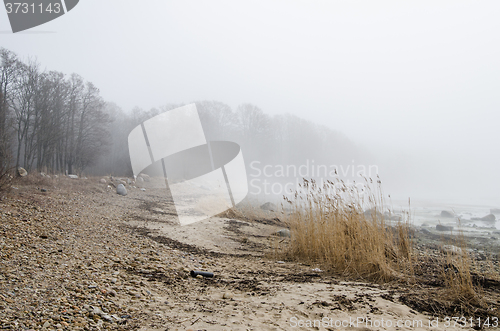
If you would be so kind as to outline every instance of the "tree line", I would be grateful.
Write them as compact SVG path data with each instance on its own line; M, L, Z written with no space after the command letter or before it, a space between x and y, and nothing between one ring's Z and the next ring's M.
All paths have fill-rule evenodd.
M87 82L77 74L68 75L55 71L44 71L40 69L40 64L34 60L22 61L13 52L0 47L0 136L2 140L1 164L5 167L10 157L15 167L23 167L29 170L76 173L96 162L105 149L108 141L110 118L105 109L105 103L98 90L91 82Z
M183 105L171 104L146 110L137 107L128 112L111 102L104 102L97 87L76 74L67 75L62 72L41 70L38 62L34 60L22 61L15 53L0 47L0 165L4 170L10 167L23 167L28 170L51 173L57 173L128 176L132 175L128 149L128 135L132 129L144 121L161 113ZM361 160L366 154L342 134L322 125L318 125L290 114L270 116L256 106L248 103L240 105L235 109L219 101L198 101L197 106L205 133L208 140L227 140L236 142L241 146L247 167L254 159L266 164L302 164L307 160L313 160L318 164L331 164L350 163L352 159Z
M369 162L370 154L352 142L344 135L325 126L316 124L293 115L287 114L271 116L255 105L247 103L240 105L235 109L219 101L205 101L195 101L207 140L212 141L232 141L237 143L241 146L245 162L248 169L251 162L258 161L263 165L302 165L308 162L327 165L351 165L353 160L357 162ZM163 112L182 106L184 104L170 104L157 108L146 110L136 107L130 112L125 112L114 104L108 103L106 109L113 120L109 127L110 131L110 150L106 153L106 157L101 159L88 169L89 174L107 174L123 176L131 176L132 172L130 164L127 141L129 132L142 122Z

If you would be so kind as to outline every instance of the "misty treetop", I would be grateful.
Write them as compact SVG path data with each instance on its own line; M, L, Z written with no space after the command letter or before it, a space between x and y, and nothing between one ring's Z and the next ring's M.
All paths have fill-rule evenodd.
M343 135L324 126L318 125L289 114L270 116L254 105L250 104L242 104L235 110L220 101L200 101L196 103L207 141L232 141L237 143L241 146L246 166L249 172L251 162L258 161L263 165L301 165L314 160L318 164L352 165L353 158L358 162L367 161L368 153L360 149ZM169 104L161 107L148 110L144 110L137 107L130 112L125 112L115 104L107 103L106 110L113 120L109 127L111 135L109 152L87 171L96 174L110 174L120 176L132 176L128 150L128 135L132 129L144 121L163 112L182 106L184 104Z
M103 175L132 176L128 148L128 135L132 129L144 121L161 113L179 107L184 104L170 104L145 111L137 107L127 113L113 103L104 101L97 87L76 74L67 75L56 71L43 71L35 60L22 61L11 51L0 47L0 148L0 158L2 167L9 165L21 166L27 169L55 173L83 173ZM326 164L350 163L352 159L359 159L367 155L343 135L324 126L318 125L289 114L270 116L254 105L246 103L239 106L234 110L226 104L215 101L196 102L207 140L223 140L234 141L242 147L244 159L247 165L256 160L264 164L303 164L307 159Z

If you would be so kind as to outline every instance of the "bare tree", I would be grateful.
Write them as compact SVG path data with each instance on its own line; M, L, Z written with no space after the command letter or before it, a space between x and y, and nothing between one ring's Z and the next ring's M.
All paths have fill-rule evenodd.
M11 103L15 116L15 129L17 133L16 167L19 167L22 163L25 167L29 168L32 162L33 153L32 144L34 138L35 132L38 128L35 118L36 112L35 102L37 91L37 85L39 78L39 73L38 64L34 62L26 64L18 62L18 69L16 77L15 86L13 90L13 97Z
M0 189L6 188L10 180L9 170L11 166L11 153L10 146L11 136L9 130L9 99L12 89L13 82L15 79L17 62L18 62L17 58L15 54L3 48L0 48Z

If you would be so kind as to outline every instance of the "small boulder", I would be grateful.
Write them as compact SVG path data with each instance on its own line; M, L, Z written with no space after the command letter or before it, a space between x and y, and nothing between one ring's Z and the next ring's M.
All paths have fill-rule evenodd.
M132 182L129 178L120 178L120 182L125 185L129 185L133 183Z
M374 208L372 208L365 211L364 210L364 215L365 217L370 219L374 219L374 218L382 220L384 219L384 215L380 212Z
M446 226L439 224L436 225L436 230L439 231L451 231L453 230L453 226Z
M444 211L441 211L440 217L447 218L453 218L454 216L451 212L443 210Z
M142 179L146 182L150 182L150 176L146 174L141 173L140 175L139 173L139 177L144 178Z
M123 184L119 184L116 189L117 194L124 196L126 196L128 193L124 185Z
M481 218L482 221L493 222L497 219L496 218L494 214L491 214L487 215Z
M401 215L397 215L393 214L394 215L391 215L389 219L395 221L402 221L402 217Z
M139 183L143 183L144 181L143 177L138 177L136 181Z
M453 255L457 255L462 254L462 249L459 247L452 245L445 245L442 247L442 251L445 253L448 253Z
M100 180L101 185L102 184L106 184L107 183L106 179L102 178Z
M77 175L71 174L67 176L70 178L73 179L78 179L79 177Z
M21 177L25 177L29 174L28 173L24 168L20 167L17 170L19 176Z
M430 235L431 233L428 229L424 228L422 228L421 227L420 232L427 235Z
M286 237L290 238L291 236L290 230L288 229L281 229L275 233L277 234L276 235L280 237Z
M274 203L268 202L264 204L259 207L263 210L272 211L276 211L277 209L276 205Z

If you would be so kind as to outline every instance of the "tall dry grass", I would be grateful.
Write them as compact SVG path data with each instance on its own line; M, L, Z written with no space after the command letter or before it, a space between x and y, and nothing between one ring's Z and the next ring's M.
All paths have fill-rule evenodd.
M458 231L458 234L453 237L447 244L448 247L455 248L445 250L443 245L442 251L445 253L441 257L443 267L441 271L441 276L446 289L442 295L449 301L462 306L466 309L471 306L480 307L486 306L481 294L482 289L479 285L474 283L472 271L476 266L468 251L468 247L466 238L462 231Z
M315 182L304 179L303 183L292 200L286 199L292 209L286 220L290 227L291 239L286 248L286 256L292 259L318 263L326 269L350 278L362 279L379 282L384 282L399 278L409 278L413 273L412 265L413 253L408 213L400 222L392 226L386 222L383 215L384 209L380 180L366 180L364 191L348 186L342 181L328 181L320 185Z

